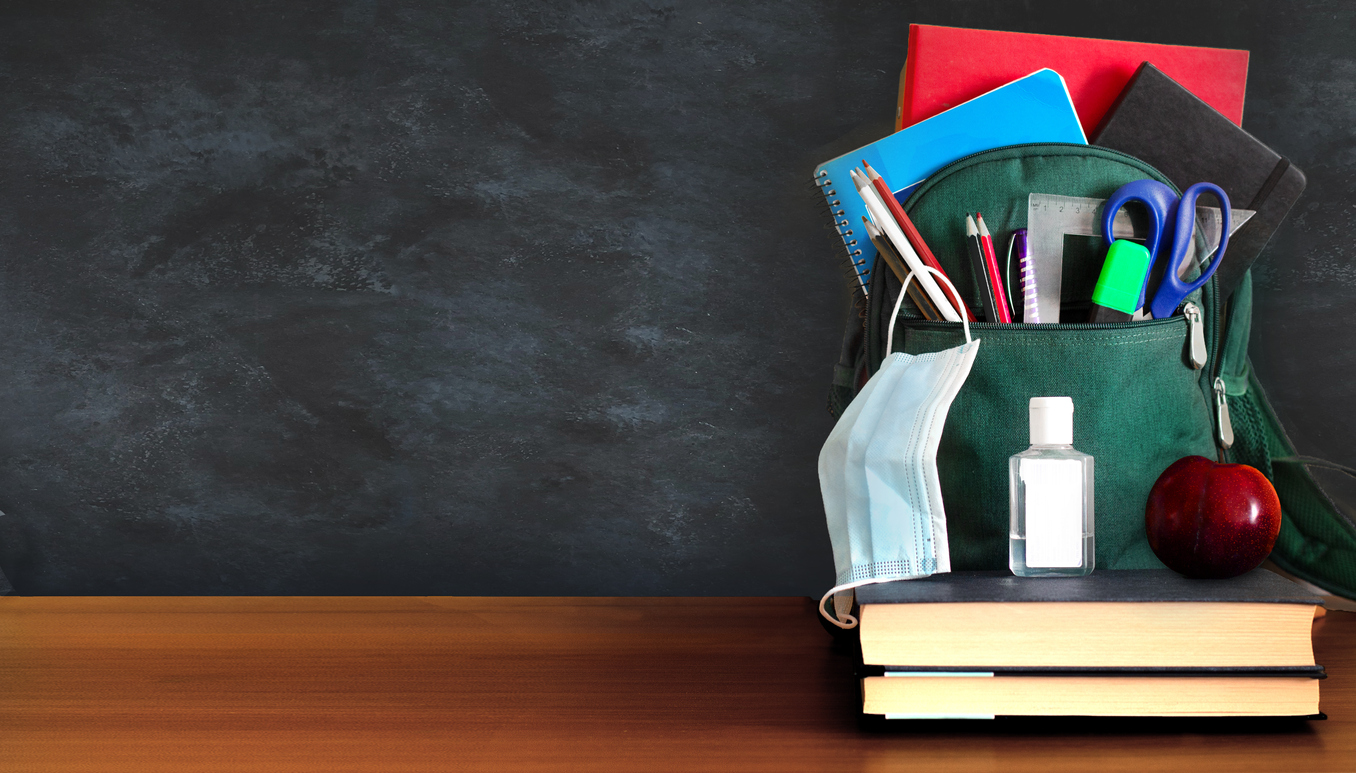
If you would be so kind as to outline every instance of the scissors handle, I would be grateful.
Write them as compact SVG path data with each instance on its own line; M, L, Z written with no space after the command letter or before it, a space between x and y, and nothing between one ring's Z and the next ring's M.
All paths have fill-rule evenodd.
M1162 280L1149 307L1150 315L1157 320L1171 316L1187 295L1204 285L1213 275L1225 252L1231 226L1231 206L1227 194L1216 185L1205 181L1189 186L1183 194L1177 208L1172 244L1168 264L1164 270ZM1200 194L1209 192L1220 201L1222 219L1219 246L1211 261L1198 278L1190 283L1184 283L1179 277L1180 270L1189 253L1189 249L1195 234L1196 203Z
M1141 179L1126 184L1117 189L1102 207L1102 234L1109 248L1114 240L1114 219L1119 210L1127 204L1134 202L1143 204L1149 215L1149 233L1144 245L1149 251L1149 266L1157 261L1162 244L1170 237L1171 221L1177 207L1178 197L1171 187L1155 180ZM1144 307L1149 274L1145 274L1139 293L1135 308Z
M1117 189L1103 206L1101 227L1103 236L1108 246L1115 240L1113 228L1116 214L1128 203L1135 202L1143 204L1148 211L1150 217L1148 238L1145 244L1152 257L1157 257L1158 250L1178 201L1178 195L1166 184L1151 179L1141 179L1126 184Z

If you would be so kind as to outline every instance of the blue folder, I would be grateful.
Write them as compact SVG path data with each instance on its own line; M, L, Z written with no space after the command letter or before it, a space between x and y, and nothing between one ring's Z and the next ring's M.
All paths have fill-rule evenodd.
M1042 69L852 152L821 164L815 171L815 180L825 195L863 290L869 286L870 270L875 263L876 251L863 229L861 219L868 214L848 172L867 160L893 188L896 197L902 204L917 185L945 165L974 153L1008 145L1051 142L1088 143L1062 77L1051 69ZM957 228L963 227L965 213L957 212Z

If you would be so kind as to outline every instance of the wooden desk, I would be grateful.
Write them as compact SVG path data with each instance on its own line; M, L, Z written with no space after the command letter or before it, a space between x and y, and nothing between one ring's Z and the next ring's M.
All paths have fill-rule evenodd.
M999 771L1036 770L1349 771L1356 768L1356 614L1333 612L1315 625L1318 658L1331 675L1322 688L1327 721L1070 722L913 724L888 733L863 731L856 723L857 691L846 656L833 654L808 599L604 599L128 597L0 597L0 771L40 771L391 771L736 770Z

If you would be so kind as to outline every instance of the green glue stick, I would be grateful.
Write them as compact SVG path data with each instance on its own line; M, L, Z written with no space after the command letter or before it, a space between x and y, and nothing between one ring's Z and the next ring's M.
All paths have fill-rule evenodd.
M1122 322L1130 321L1137 308L1151 262L1150 250L1140 244L1124 239L1118 239L1110 245L1100 274L1092 294L1092 308L1088 321L1093 323Z

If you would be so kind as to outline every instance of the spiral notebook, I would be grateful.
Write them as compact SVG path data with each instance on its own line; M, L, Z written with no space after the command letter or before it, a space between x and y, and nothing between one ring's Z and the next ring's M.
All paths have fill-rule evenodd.
M918 183L947 164L974 153L1008 145L1051 142L1087 143L1071 98L1062 77L1051 69L1042 69L868 145L817 166L814 181L824 195L837 232L854 269L857 287L865 294L877 252L863 231L862 218L868 213L853 185L848 172L864 160L872 165L890 184L901 204Z

